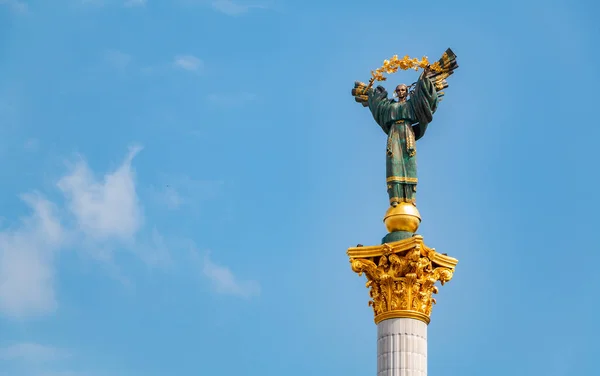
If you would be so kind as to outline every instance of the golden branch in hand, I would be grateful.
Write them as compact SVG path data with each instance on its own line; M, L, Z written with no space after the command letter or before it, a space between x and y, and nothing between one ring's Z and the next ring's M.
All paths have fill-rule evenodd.
M396 54L392 58L383 62L383 66L371 72L372 77L372 81L385 81L386 79L383 74L385 73L389 74L396 73L399 69L404 70L413 69L417 71L421 68L424 69L428 68L434 71L441 72L441 67L438 61L430 65L427 57L424 57L420 60L416 58L411 58L407 55L400 60Z

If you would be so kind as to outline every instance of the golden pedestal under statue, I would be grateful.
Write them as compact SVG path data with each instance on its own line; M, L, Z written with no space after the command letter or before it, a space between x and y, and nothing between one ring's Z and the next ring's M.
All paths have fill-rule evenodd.
M395 206L390 206L384 217L384 223L389 233L400 231L415 233L419 226L421 221L420 214L415 205L405 202L401 202Z

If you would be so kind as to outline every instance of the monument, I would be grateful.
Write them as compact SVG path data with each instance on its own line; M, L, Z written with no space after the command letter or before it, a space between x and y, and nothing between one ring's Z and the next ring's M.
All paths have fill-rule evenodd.
M458 67L455 54L448 48L438 61L430 64L427 58L418 59L394 56L389 60L385 60L382 67L372 72L372 77L368 84L356 82L352 93L356 101L369 109L375 121L387 135L386 156L386 182L389 199L389 206L383 219L388 232L383 238L380 245L352 247L347 251L353 271L360 275L365 274L370 296L369 306L373 307L375 323L377 327L377 376L427 376L427 327L435 300L432 295L438 292L436 282L443 284L451 280L458 260L426 246L422 236L415 234L422 220L416 206L417 183L416 142L424 135L448 84L446 80ZM401 84L396 87L394 93L395 98L389 98L386 89L381 86L373 88L374 81L385 81L384 73L394 73L405 69L423 70L417 81L410 85Z

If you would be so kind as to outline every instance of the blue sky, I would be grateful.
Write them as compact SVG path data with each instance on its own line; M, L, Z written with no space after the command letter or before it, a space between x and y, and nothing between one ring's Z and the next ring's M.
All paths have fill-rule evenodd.
M78 0L40 1L0 0L0 376L314 375L367 375L376 372L376 334L364 281L351 272L345 251L358 243L375 245L386 232L381 220L387 206L384 159L385 136L366 111L349 94L355 80L368 81L369 71L394 54L436 59L449 46L455 51L460 65L419 149L419 207L423 220L420 231L429 246L460 259L454 279L441 289L429 328L429 374L434 375L592 375L596 373L598 325L599 201L597 92L600 85L598 5L591 1L414 1ZM415 81L416 72L401 72L386 85Z

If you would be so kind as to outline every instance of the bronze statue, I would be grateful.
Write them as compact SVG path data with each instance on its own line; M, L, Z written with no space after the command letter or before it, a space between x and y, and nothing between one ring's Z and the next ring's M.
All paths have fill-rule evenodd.
M416 154L416 142L424 135L441 99L444 94L441 90L448 86L446 79L458 67L455 55L449 48L439 61L430 65L426 58L420 60L407 58L399 59L395 56L390 60L385 60L382 68L372 72L373 77L368 85L357 81L352 93L356 101L369 108L376 122L387 135L386 160L386 178L387 190L391 207L386 215L385 221L389 232L399 231L414 232L418 228L420 217L416 208L417 173ZM418 81L409 86L402 84L398 85L393 93L396 98L388 98L388 93L384 87L371 88L375 80L384 81L383 72L393 73L400 69L424 69Z

